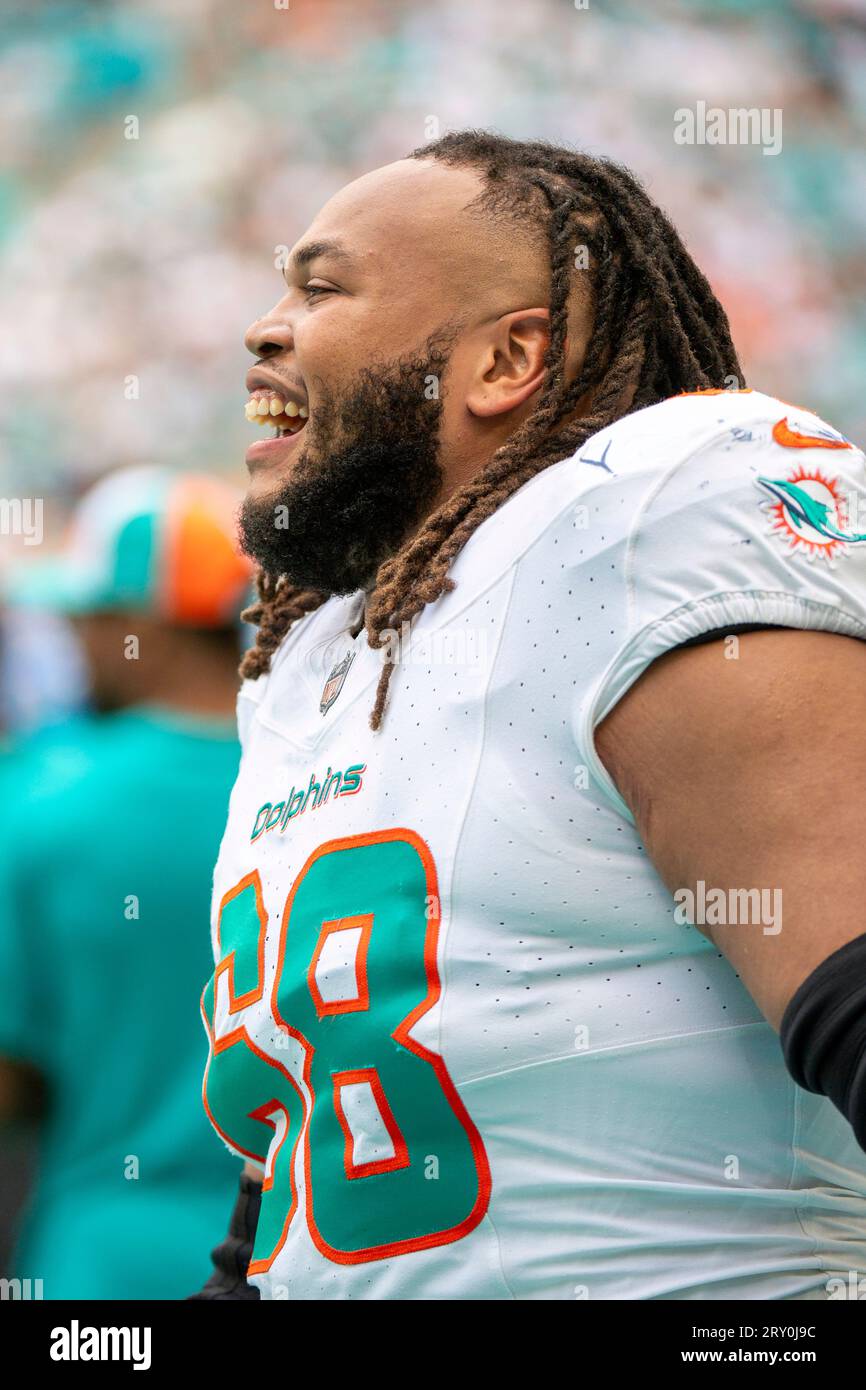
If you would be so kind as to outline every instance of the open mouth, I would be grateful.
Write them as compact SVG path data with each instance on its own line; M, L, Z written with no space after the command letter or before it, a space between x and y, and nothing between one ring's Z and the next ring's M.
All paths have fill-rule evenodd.
M273 389L256 389L250 395L245 407L246 420L263 427L272 426L275 431L274 437L287 437L298 434L305 426L309 417L308 407L285 398Z

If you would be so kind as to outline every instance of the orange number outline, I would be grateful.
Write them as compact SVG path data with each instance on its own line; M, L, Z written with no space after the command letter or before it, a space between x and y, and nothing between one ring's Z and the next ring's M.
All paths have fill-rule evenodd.
M433 856L426 842L411 829L402 827L330 840L314 849L294 881L283 912L277 962L270 1006L276 1024L299 1042L304 1052L303 1077L311 1102L305 1109L303 1123L306 1224L313 1243L324 1257L338 1264L365 1263L455 1242L469 1234L482 1220L488 1208L492 1184L489 1164L481 1136L468 1113L445 1066L444 1059L409 1036L410 1030L439 1000L442 988L436 959L440 922L438 882ZM390 1034L396 1042L432 1066L441 1088L470 1143L478 1180L478 1192L471 1212L452 1228L356 1251L343 1251L330 1246L316 1226L313 1212L310 1140L310 1117L317 1098L310 1078L314 1046L280 1014L278 1000L290 916L297 891L311 867L322 856L350 848L395 840L408 843L417 851L424 868L428 902L436 904L428 919L423 958L428 987L427 994ZM256 1264L257 1270L269 1267L280 1246L267 1263Z

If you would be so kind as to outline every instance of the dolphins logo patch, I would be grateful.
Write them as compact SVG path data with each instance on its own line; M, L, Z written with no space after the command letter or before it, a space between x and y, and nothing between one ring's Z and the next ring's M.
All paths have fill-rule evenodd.
M788 541L788 547L791 552L804 551L809 559L819 557L830 559L845 552L848 546L866 542L866 533L858 533L849 529L846 503L838 479L827 477L818 469L807 470L801 467L794 470L787 478L775 479L759 476L757 482L773 500L767 504L773 532Z

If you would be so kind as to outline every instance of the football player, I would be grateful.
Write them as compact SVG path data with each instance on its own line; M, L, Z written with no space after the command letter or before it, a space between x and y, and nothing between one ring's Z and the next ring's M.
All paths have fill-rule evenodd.
M825 1299L866 1264L866 864L861 843L866 801L866 478L863 453L811 412L746 387L723 309L668 219L624 168L547 144L456 132L339 190L291 250L278 303L249 329L248 418L274 430L250 448L242 534L259 567L258 642L245 658L238 714L243 753L215 878L212 932L216 970L202 1000L211 1049L203 1094L214 1127L247 1167L229 1236L201 1298Z

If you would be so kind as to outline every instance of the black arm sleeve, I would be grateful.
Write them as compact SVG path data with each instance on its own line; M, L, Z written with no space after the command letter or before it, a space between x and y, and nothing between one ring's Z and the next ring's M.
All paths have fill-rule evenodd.
M258 1300L260 1296L257 1288L247 1282L246 1275L252 1253L261 1202L261 1184L243 1173L240 1178L238 1197L233 1210L227 1238L211 1252L214 1272L199 1293L188 1296L188 1300Z
M861 1147L866 1151L866 933L832 953L805 980L789 1002L781 1023L780 1038L787 1067L795 1082L807 1090L827 1096L847 1118Z

